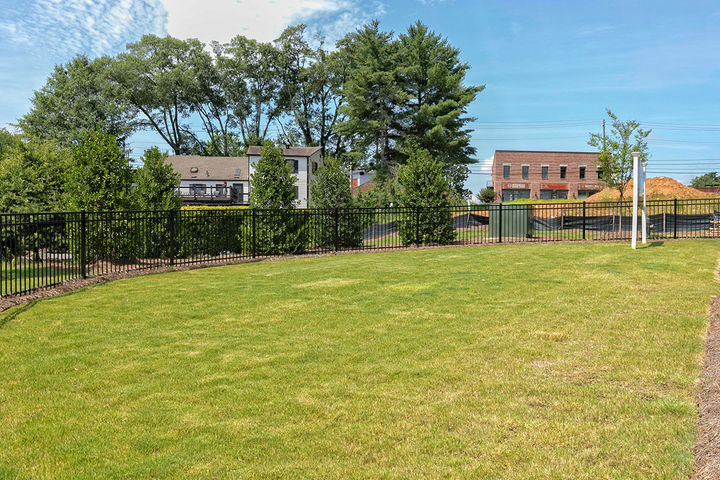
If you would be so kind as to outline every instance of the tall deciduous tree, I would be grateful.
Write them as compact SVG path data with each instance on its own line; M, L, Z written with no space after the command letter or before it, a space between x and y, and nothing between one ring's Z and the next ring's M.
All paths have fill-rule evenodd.
M647 138L651 131L641 129L639 122L632 120L622 122L608 108L607 113L612 121L609 135L607 137L598 133L591 134L588 144L599 149L599 155L597 163L600 176L607 186L617 189L622 200L628 181L632 178L633 160L632 152L639 152L639 161L647 161L649 155L648 151Z
M31 110L17 122L24 133L37 139L54 141L63 145L77 144L86 132L101 129L106 131L115 137L122 143L138 126L135 120L136 109L122 97L118 85L110 81L111 59L107 57L102 57L92 60L83 55L79 55L66 64L56 66L45 85L33 94Z
M133 174L129 160L120 149L115 138L110 134L100 131L85 133L79 145L72 147L72 161L67 173L67 192L69 208L78 210L83 208L90 211L117 210L127 208L129 204L129 191L133 178Z
M202 57L204 45L199 41L192 39L185 41L168 36L163 38L152 35L144 35L140 41L127 46L128 51L119 55L114 65L113 77L120 87L125 99L137 108L141 113L140 124L157 132L177 155L189 152L197 138L188 122L190 116L197 102L198 90L195 65L198 57Z
M337 153L340 148L341 138L337 131L337 125L340 118L340 105L344 102L341 89L347 69L343 59L343 51L329 52L325 49L322 39L318 48L312 49L306 39L306 25L300 25L287 28L275 42L281 54L281 69L283 76L283 88L286 92L289 101L288 105L291 118L301 134L303 144L309 146L320 146L322 155Z
M279 118L287 110L288 96L283 89L280 52L273 44L260 42L238 35L225 45L214 44L218 65L227 102L235 117L242 137L246 145L262 144L268 136L268 130L272 122Z
M475 148L470 145L471 131L467 125L475 119L467 116L467 108L484 86L464 86L466 74L469 66L459 60L459 50L451 46L446 39L428 30L426 26L418 21L399 37L399 83L407 96L399 114L404 125L400 145L408 149L419 148L428 151L432 156L449 165L474 163Z
M134 174L134 186L132 192L132 207L139 210L164 210L179 209L182 203L180 197L175 194L175 189L179 184L180 178L179 174L175 173L171 165L166 164L167 153L161 152L156 146L145 152L142 158L143 164Z

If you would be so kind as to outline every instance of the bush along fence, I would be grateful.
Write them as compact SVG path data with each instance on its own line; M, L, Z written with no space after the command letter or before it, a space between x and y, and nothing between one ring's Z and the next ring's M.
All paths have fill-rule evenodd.
M0 214L0 296L22 294L61 283L71 279L166 266L219 262L289 254L309 254L335 251L404 248L412 245L518 243L532 242L631 239L631 201L604 203L491 204L435 208L413 207L276 210L250 209L211 209L159 211L73 212ZM720 199L664 200L647 202L649 239L680 238L720 238Z

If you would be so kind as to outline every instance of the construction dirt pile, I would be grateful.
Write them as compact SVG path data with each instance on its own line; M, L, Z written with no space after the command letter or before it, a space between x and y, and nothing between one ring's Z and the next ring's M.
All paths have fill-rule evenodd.
M655 177L646 179L646 191L648 199L672 199L676 198L681 199L708 198L716 195L708 193L686 186L671 178L667 177ZM618 190L614 188L606 188L601 191L587 198L586 201L590 202L609 201L618 201L620 197ZM633 182L631 179L624 191L623 200L632 200Z

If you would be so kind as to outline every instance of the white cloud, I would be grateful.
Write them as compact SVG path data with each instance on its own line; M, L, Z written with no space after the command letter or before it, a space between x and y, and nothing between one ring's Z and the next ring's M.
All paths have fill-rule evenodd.
M94 56L113 53L117 50L123 48L126 42L136 40L145 33L164 33L165 13L158 0L36 0L22 4L17 8L6 12L5 18L0 24L0 30L6 33L9 41L17 47L25 47L36 55L58 57L65 60L79 53L84 53Z
M224 43L239 34L261 41L267 42L277 38L284 28L291 24L303 22L310 24L314 22L322 25L310 25L311 31L318 31L326 35L331 42L374 16L382 15L384 11L381 4L359 0L216 0L201 2L194 0L160 0L167 11L167 30L170 35L180 38L197 38L206 43L214 40Z

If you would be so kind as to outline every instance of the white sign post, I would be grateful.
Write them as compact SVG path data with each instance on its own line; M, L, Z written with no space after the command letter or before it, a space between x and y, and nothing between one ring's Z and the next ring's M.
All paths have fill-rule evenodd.
M640 187L642 191L643 200L642 213L642 244L647 244L647 225L646 202L646 170L647 164L645 160L642 163L641 175L642 175Z
M637 219L639 184L639 167L638 163L639 159L639 152L632 152L633 160L633 194L632 217L631 223L632 227L632 236L631 245L632 249L636 249L637 241Z

